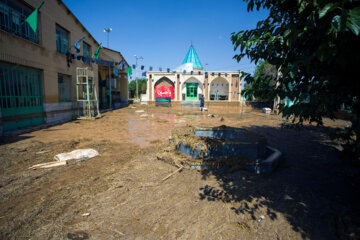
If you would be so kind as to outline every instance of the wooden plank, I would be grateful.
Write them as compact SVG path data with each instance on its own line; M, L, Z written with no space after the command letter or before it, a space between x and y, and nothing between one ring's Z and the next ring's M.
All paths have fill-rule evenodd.
M179 168L175 171L167 176L161 180L162 182L166 180L176 173L182 170L184 168L182 167Z
M34 170L44 168L58 167L59 166L67 165L67 161L53 161L51 162L50 162L39 164L34 165L28 168L28 169L32 169Z

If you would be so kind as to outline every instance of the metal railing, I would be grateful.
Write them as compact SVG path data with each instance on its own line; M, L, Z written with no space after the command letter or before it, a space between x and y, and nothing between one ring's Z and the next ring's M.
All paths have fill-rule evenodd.
M8 32L22 38L38 44L39 42L39 37L38 33L33 31L27 22L25 22L26 16L5 4L0 2L0 29Z
M77 76L81 77L85 77L94 78L94 72L90 70L87 68L79 68L79 67L75 70L77 70Z

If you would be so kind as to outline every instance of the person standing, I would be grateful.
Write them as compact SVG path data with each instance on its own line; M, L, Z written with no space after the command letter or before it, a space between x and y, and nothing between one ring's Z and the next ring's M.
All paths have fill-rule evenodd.
M205 96L201 95L200 100L200 110L203 111L204 105L204 97Z

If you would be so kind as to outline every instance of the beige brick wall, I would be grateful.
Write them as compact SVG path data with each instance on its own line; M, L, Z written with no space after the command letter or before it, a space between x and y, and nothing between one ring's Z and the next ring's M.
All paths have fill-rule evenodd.
M36 44L6 32L0 30L0 61L32 67L43 71L43 85L44 103L58 103L58 82L57 74L62 73L72 76L73 87L76 80L76 67L89 67L82 62L74 59L70 68L67 67L66 56L56 51L56 23L70 32L69 37L69 45L71 45L87 33L80 23L76 23L76 19L72 15L67 13L67 9L62 4L55 0L47 0L41 8L39 16L39 21L40 43ZM85 41L91 46L92 53L97 48L97 44L93 39L88 36ZM41 1L39 0L27 0L26 2L35 8ZM91 67L95 74L95 81L97 84L97 65L93 63ZM76 91L72 91L73 96ZM82 56L82 48L80 54Z
M56 24L69 31L69 47L73 45L78 39L87 34L87 36L83 41L91 46L91 56L99 45L94 38L89 34L83 26L61 1L53 0L46 0L40 10L38 19L39 37L39 44L36 44L7 32L0 30L0 61L25 66L42 70L44 109L46 113L46 120L51 122L53 118L50 111L57 111L56 119L59 120L63 117L69 120L69 114L59 114L58 111L72 111L72 104L63 104L58 102L58 73L66 74L72 76L72 87L71 91L72 97L72 101L76 99L75 85L76 79L76 67L89 67L94 73L94 80L98 91L98 65L92 62L90 66L83 63L81 60L73 59L69 68L67 65L66 56L56 51ZM100 52L100 59L120 62L123 58L119 52L103 49ZM122 78L119 78L121 91L121 98L128 99L128 79L124 77L128 73L120 71ZM42 0L25 0L26 4L35 8L40 4ZM83 55L83 43L81 43L81 50L79 55ZM71 53L75 53L72 49Z

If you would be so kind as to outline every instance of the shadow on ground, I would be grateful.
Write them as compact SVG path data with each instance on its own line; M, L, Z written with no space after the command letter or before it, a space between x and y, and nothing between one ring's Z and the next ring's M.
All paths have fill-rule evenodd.
M299 232L303 238L318 239L360 239L360 219L358 202L360 181L359 180L359 170L341 160L340 153L337 148L337 144L329 140L323 129L310 127L298 130L264 126L248 127L246 129L260 134L266 137L269 145L278 149L283 153L282 161L276 171L270 174L258 175L241 170L233 172L228 172L221 174L216 171L206 171L202 172L204 180L211 175L215 176L219 185L215 186L206 185L200 188L200 198L205 201L222 201L232 204L232 209L237 215L248 214L253 220L260 221L263 215L266 222L276 219L281 214L292 227L294 231Z
M1 136L0 139L0 145L8 144L13 143L27 139L32 138L31 136Z

